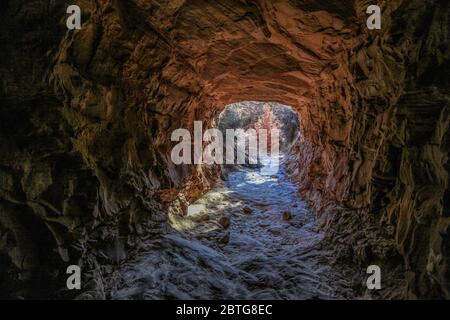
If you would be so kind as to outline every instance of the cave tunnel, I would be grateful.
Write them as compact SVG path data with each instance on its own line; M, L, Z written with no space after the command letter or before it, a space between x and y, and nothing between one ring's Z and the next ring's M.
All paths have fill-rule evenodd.
M0 105L0 297L11 299L35 298L128 299L449 299L449 192L450 100L448 73L450 51L448 39L449 2L435 0L381 1L382 29L370 30L367 26L367 0L157 1L146 0L74 1L82 11L80 28L68 29L67 1L5 1L1 3ZM283 148L284 155L278 175L259 176L258 166L243 168L193 163L176 164L171 158L171 133L182 127L195 136L194 123L201 120L204 130L220 127L220 119L233 103L248 111L255 105L287 105L298 118L298 127ZM66 288L66 267L75 265L83 269L80 290ZM376 265L383 271L382 287L372 291L366 284L368 266Z

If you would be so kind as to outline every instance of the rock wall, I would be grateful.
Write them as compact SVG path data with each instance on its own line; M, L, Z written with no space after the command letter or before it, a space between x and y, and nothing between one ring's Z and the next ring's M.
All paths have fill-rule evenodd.
M36 289L53 278L55 287L60 287L66 264L81 263L91 285L85 296L104 297L113 282L101 280L149 237L156 237L167 229L166 208L178 200L181 213L186 201L193 200L208 188L214 175L212 168L204 166L174 166L170 160L170 131L179 128L192 128L194 120L203 120L207 128L225 105L244 100L273 101L293 106L299 114L302 133L300 143L293 148L289 166L293 176L301 181L301 192L317 211L339 255L362 265L375 262L396 270L406 282L404 293L395 293L395 297L448 297L448 234L449 198L448 183L449 117L448 66L449 60L448 31L449 5L444 1L379 1L384 13L381 31L370 31L365 28L367 0L213 1L83 0L75 1L83 10L83 27L77 31L68 31L65 26L67 1L15 1L1 2L1 42L7 45L1 53L0 137L3 149L0 155L0 260L4 295L42 295Z
M321 118L319 107L311 108L302 123L305 132L302 142L296 147L290 170L304 183L301 191L319 213L331 239L339 246L343 257L363 266L376 263L390 270L386 281L393 289L381 291L380 296L385 298L416 297L448 298L448 212L448 172L449 103L448 78L443 73L449 62L449 5L443 2L425 3L419 1L397 2L383 4L383 26L380 32L361 31L365 36L358 39L351 50L351 56L347 63L352 75L347 85L339 76L332 91L350 90L350 102L326 93L319 93L316 101L323 108L324 99L330 104L337 100L336 106L351 104L351 113L333 112L320 128L316 137L310 138L309 119ZM367 2L356 3L356 13L362 13ZM303 168L296 165L300 158Z
M405 295L409 297L449 297L446 243L448 239L448 192L449 182L448 173L449 101L448 78L441 73L448 66L449 52L448 38L449 24L449 5L439 1L428 7L424 2L409 1L385 7L386 25L381 34L370 37L354 55L351 62L358 99L354 104L358 111L355 115L351 136L356 137L351 148L349 172L352 178L345 205L360 216L360 223L351 228L352 249L358 260L391 265L393 269L403 264L406 279ZM339 236L345 233L341 226ZM347 225L334 221L334 225ZM400 253L401 261L396 257ZM348 220L353 219L349 214Z

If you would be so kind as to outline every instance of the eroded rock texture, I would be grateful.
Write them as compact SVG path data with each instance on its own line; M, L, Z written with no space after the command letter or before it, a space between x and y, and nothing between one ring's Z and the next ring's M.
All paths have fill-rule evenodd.
M54 288L60 288L67 264L78 263L88 272L89 289L83 296L104 297L111 282L102 280L145 239L165 232L167 207L176 203L179 211L208 188L216 171L204 166L174 166L170 160L170 132L177 128L192 128L194 120L203 120L207 128L226 104L245 100L274 101L293 106L300 116L302 136L299 144L293 148L289 166L292 175L301 181L303 195L317 211L341 258L362 264L379 263L404 279L404 292L385 293L385 297L448 297L449 221L449 94L448 87L449 49L449 5L447 1L378 1L383 11L382 31L368 31L365 25L368 0L157 1L140 0L14 1L1 2L1 35L0 158L0 255L2 295L43 295L33 287L53 290L47 279L54 279ZM66 7L74 2L83 9L83 27L76 32L65 28Z

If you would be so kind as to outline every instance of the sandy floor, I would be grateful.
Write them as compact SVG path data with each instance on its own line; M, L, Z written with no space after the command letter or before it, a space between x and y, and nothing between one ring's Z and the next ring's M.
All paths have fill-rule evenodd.
M150 243L150 250L126 265L121 273L122 284L112 295L117 299L343 299L352 297L349 280L343 276L343 270L336 270L331 263L332 257L316 224L315 218L298 195L298 188L290 181L282 170L274 174L261 174L261 169L240 169L229 173L227 180L206 194L189 208L188 216L174 221L172 233ZM283 214L292 215L292 219L283 219Z

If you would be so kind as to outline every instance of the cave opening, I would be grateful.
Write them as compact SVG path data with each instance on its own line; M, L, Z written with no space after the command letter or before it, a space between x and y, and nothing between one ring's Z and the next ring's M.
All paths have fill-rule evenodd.
M264 129L269 132L272 128L280 131L279 140L280 151L286 152L299 136L300 122L297 114L290 106L274 102L245 101L227 105L220 114L217 120L217 126L222 133L225 133L227 129L243 129L248 137L247 129L253 129L257 130ZM266 146L270 149L270 143Z
M285 169L285 163L284 159L289 157L300 142L300 122L298 113L290 106L275 102L259 101L242 101L226 105L218 115L214 116L209 125L221 135L210 139L208 130L201 131L203 125L201 121L196 121L202 140L203 148L200 166L201 170L207 170L206 167L213 167L216 174L209 176L211 190L206 191L192 201L185 201L183 209L178 198L169 209L172 225L175 229L186 231L186 225L180 226L178 218L185 215L195 221L202 221L206 218L208 210L202 201L206 197L208 201L214 203L217 199L209 196L214 194L220 198L220 193L230 194L230 190L223 191L223 183L230 183L230 173L241 172L242 181L237 186L238 190L245 184L251 184L267 190L258 190L257 194L268 192L273 185L262 176L270 175L269 179L278 179L281 170L282 179L289 179ZM195 145L181 152L190 154L189 161L195 160ZM212 148L208 145L216 142L220 140L220 153L216 147ZM206 161L209 151L214 159L213 163ZM201 143L192 141L189 135L187 141L192 145ZM254 211L251 207L246 206L244 212ZM217 192L213 189L219 185ZM218 153L220 158L216 158ZM177 153L181 150L177 149Z

